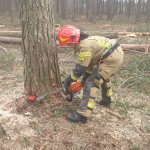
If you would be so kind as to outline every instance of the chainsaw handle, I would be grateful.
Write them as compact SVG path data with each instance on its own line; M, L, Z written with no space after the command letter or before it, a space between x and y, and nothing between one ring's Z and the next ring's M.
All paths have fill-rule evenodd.
M73 95L68 93L65 93L62 89L61 94L64 100L66 100L70 102L72 101Z
M70 102L72 102L73 96L72 94L67 94L66 96L66 100Z

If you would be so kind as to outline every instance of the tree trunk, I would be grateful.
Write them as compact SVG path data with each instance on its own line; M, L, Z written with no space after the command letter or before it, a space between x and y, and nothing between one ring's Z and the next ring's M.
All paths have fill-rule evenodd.
M128 18L129 18L131 14L132 4L132 0L128 1L126 3L126 14Z
M57 87L61 85L58 65L57 59L58 61L57 54L57 53L55 45L55 36L54 32L55 30L54 26L53 5L53 0L20 0L21 2L21 15L22 37L22 48L24 63L24 84L27 95L28 94L37 96L43 94L48 91L55 87ZM49 34L53 32L53 35Z
M92 0L86 0L86 17L88 21L93 22L94 22L94 21L96 14L96 2L98 1L94 0L90 1Z
M135 21L139 22L140 21L141 9L141 0L138 0L136 11Z
M114 0L110 0L112 1L108 0L106 1L107 5L107 10L106 8L107 12L107 21L112 21L113 17L114 13L113 15L114 11L113 13L113 8Z
M15 18L17 18L16 15L15 3L14 0L9 0L10 6L10 15L11 21L11 25L15 25L14 24L17 19Z
M147 17L146 18L147 22L150 22L150 0L147 0L146 15Z
M119 15L122 15L123 13L123 1L119 1L118 6L119 4L119 9L118 7L119 11Z
M60 17L64 18L62 19L67 19L68 16L67 11L68 11L67 2L66 0L60 0L60 9L59 13Z

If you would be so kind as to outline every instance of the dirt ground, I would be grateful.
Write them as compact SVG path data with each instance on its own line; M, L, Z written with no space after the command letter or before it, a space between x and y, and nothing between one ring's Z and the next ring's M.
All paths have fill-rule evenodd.
M14 64L12 64L12 68L0 70L0 143L0 149L3 150L146 150L150 149L150 102L149 104L150 97L142 92L139 93L129 88L125 88L121 85L127 78L120 77L120 73L113 78L114 83L113 88L114 90L113 101L111 109L101 107L97 104L94 110L92 118L88 120L88 124L74 124L69 122L65 119L65 115L69 112L75 110L78 106L81 95L77 96L72 103L64 101L61 97L57 97L54 95L45 100L41 103L30 103L24 100L23 65L21 51L21 47L18 45L8 45L0 44L3 46L10 52L11 52L16 56ZM82 23L76 22L74 24L88 31L100 30L106 31L115 30L127 30L136 28L137 24L110 24L107 22L103 22L94 24L88 23ZM66 51L65 55L64 53L59 54L59 63L62 71L68 74L70 69L74 64L75 57L74 59L72 52ZM141 39L142 38L132 39L135 43L143 40L144 43L149 41L149 38ZM129 65L126 58L131 58L132 54L126 53L125 56L125 63L123 64ZM130 39L123 39L127 42L130 42ZM5 26L5 29L10 29L10 27ZM1 27L0 30L4 30ZM121 38L120 41L124 41Z

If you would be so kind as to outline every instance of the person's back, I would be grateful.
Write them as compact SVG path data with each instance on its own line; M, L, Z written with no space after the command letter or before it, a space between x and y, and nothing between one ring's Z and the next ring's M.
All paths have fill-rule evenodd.
M78 48L78 50L80 53L80 57L77 63L84 66L88 67L89 70L91 70L93 65L98 65L98 64L101 60L103 55L109 50L109 48L113 47L116 44L117 40L115 39L110 39L100 36L91 36L85 39L80 41ZM106 58L106 60L104 60L108 63L111 63L116 61L116 59L119 61L121 59L119 55L119 58L116 56L110 59ZM89 58L85 60L86 55L89 51L89 55L90 54L92 55L88 57ZM121 50L121 55L123 55L123 51L121 49L120 52Z

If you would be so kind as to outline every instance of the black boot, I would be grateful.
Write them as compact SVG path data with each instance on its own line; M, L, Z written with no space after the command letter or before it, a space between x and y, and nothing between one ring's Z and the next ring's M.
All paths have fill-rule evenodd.
M66 119L70 121L71 122L77 123L81 122L82 123L86 123L87 121L87 117L82 116L78 113L76 112L74 112L72 113L67 116L66 115Z
M111 101L111 97L108 97L107 94L107 87L106 89L105 84L104 82L101 86L102 90L102 100L100 101L100 105L103 105L105 107L110 107Z
M110 107L111 101L111 97L107 97L107 98L100 101L99 104L104 106L105 107Z

